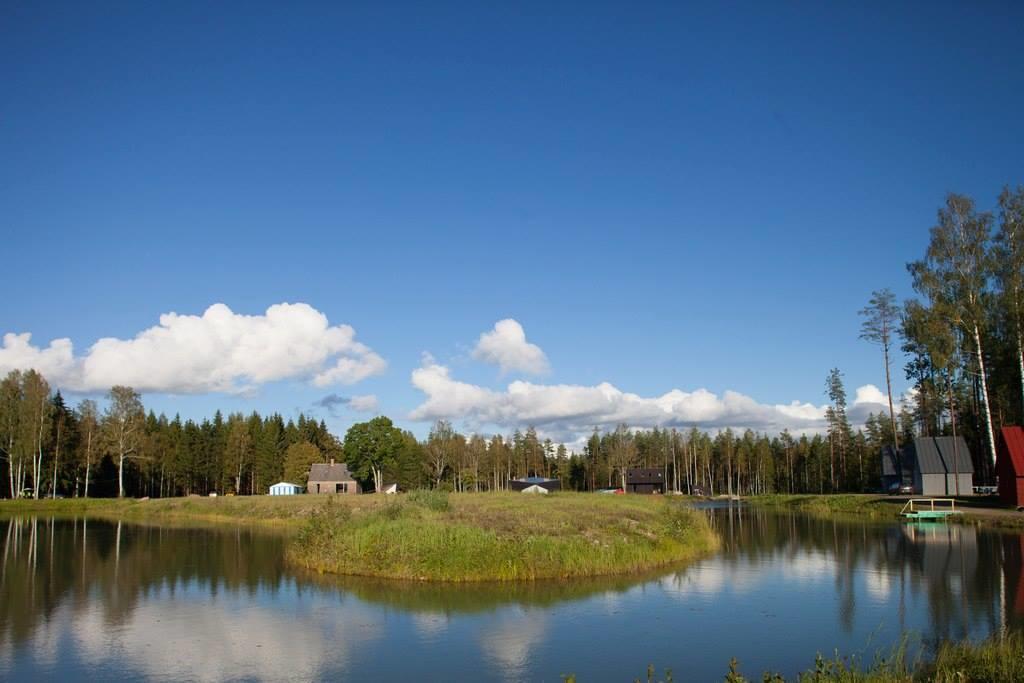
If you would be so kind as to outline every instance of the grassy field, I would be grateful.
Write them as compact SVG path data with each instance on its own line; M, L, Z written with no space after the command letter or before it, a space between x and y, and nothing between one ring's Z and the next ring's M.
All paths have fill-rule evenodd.
M593 576L639 572L653 567L683 561L715 549L719 543L704 516L677 502L655 497L562 493L542 497L512 493L452 494L413 492L371 508L358 508L342 497L313 515L287 550L291 562L314 571L415 580L456 581L506 581Z
M857 660L838 657L830 659L818 656L812 668L799 675L795 680L800 683L1017 683L1024 680L1024 637L1020 632L994 636L980 643L944 643L939 649L934 659L908 662L905 657L905 647L898 648L889 658L879 658L866 665ZM734 659L723 679L727 683L752 683L757 680L766 683L783 683L786 679L778 674L766 673L755 679L744 677ZM634 679L638 683L643 680L649 682L670 683L674 680L671 670L659 676L653 666L649 666L645 676ZM562 678L567 683L581 683L573 674Z

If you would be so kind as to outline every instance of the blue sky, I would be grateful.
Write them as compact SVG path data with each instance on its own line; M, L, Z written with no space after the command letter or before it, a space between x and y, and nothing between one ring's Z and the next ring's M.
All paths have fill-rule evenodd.
M252 317L281 302L305 303L335 325L346 324L387 366L354 384L314 385L309 366L286 377L246 384L247 391L146 392L146 405L199 418L212 410L319 411L338 432L365 413L311 407L323 395L376 396L378 409L423 434L430 419L450 408L456 422L502 432L519 422L539 421L560 439L610 414L549 415L523 398L482 411L439 399L432 413L410 375L422 366L442 367L458 382L499 393L512 381L596 388L602 381L646 399L678 391L738 392L761 405L823 403L824 376L833 365L843 369L849 389L884 382L877 350L858 340L858 312L873 289L889 286L902 297L911 294L904 265L922 254L936 209L950 189L972 195L988 209L1003 185L1024 183L1024 53L1019 42L1024 10L1020 3L939 4L601 3L302 3L18 3L0 9L0 202L7 294L0 303L0 333L31 333L36 348L69 337L76 363L100 337L131 339L170 312L199 316L215 302ZM549 361L546 375L501 369L472 356L480 335L511 317ZM179 375L176 361L155 354L132 357ZM0 366L25 362L8 347Z

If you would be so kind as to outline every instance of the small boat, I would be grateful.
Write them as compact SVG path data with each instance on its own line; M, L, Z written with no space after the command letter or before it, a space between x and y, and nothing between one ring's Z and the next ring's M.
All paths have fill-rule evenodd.
M928 498L926 499L911 499L907 501L900 513L905 519L924 521L943 521L952 516L961 515L962 511L955 509L955 499L946 499ZM935 507L937 502L940 507Z

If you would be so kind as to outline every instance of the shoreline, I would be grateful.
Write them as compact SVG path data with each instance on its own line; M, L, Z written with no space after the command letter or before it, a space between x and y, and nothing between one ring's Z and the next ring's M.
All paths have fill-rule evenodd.
M901 521L900 510L909 498L927 498L927 496L889 496L877 494L773 494L747 497L742 500L754 506L771 509L785 510L823 516L866 518L881 521ZM948 523L961 524L972 524L984 528L1014 530L1024 529L1024 513L1011 508L993 506L986 503L997 503L998 499L986 496L949 496L956 500L957 509L962 509L963 514L950 519Z

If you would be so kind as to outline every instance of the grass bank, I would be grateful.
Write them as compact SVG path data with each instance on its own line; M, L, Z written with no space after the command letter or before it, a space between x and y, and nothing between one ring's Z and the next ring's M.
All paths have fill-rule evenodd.
M841 516L845 515L865 517L881 520L894 520L900 518L900 512L909 496L887 496L868 494L803 494L789 495L778 494L751 497L744 499L754 505L828 516ZM948 521L996 528L1017 529L1024 528L1024 513L1000 505L998 500L988 497L975 497L963 496L956 499L956 507L964 513Z
M900 511L904 504L905 500L885 496L858 494L797 494L791 495L779 494L748 497L743 500L755 505L806 513L832 515L850 515L865 516L877 519L898 519Z
M200 524L273 526L296 529L324 505L324 499L313 496L254 496L232 497L186 497L144 500L126 499L74 499L6 500L0 501L0 516L31 516L80 517L157 524L193 525ZM365 505L372 505L375 501L367 500Z
M705 516L675 501L654 497L561 493L543 497L513 493L449 494L415 491L370 508L360 508L344 497L333 500L304 524L288 550L288 559L296 565L322 572L401 579L445 581L509 581L635 573L658 566L690 559L717 548L718 542Z
M905 655L906 647L901 647L888 657L879 657L867 665L854 658L817 656L813 666L793 679L799 683L1018 683L1024 680L1024 636L1018 632L991 637L979 643L963 642L942 644L933 659L908 662ZM756 678L747 678L741 673L739 664L733 659L722 679L727 683L783 683L788 679L776 673L766 672ZM646 682L672 683L674 678L670 669L660 676L653 666L648 666L645 676L634 679L636 683ZM581 683L574 674L561 677L567 683Z

